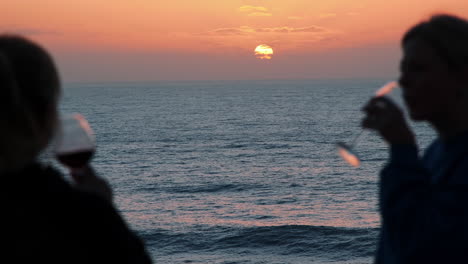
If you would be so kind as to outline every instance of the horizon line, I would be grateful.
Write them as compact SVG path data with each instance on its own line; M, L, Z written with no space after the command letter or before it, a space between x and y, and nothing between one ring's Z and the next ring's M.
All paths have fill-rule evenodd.
M104 81L65 81L61 83L65 85L68 84L97 84L126 83L146 83L169 82L174 82L172 83L181 82L220 82L225 81L229 82L240 81L309 81L332 80L377 80L388 79L388 80L396 78L382 77L334 77L312 78L275 78L253 79L186 79L182 80L172 79L148 80L140 80L118 81L110 81L112 80Z

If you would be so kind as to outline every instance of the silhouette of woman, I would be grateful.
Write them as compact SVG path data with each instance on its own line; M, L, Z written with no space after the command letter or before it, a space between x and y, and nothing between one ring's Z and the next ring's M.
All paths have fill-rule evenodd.
M390 160L380 174L380 211L382 218L381 233L376 263L468 263L468 25L468 21L449 15L438 15L411 28L402 38L403 57L401 61L401 76L399 81L402 88L404 101L412 120L428 122L435 130L438 136L420 159L419 155L415 137L408 125L401 110L388 98L371 99L363 109L367 114L363 121L363 127L377 131L390 146Z
M38 154L48 145L57 124L57 105L60 92L59 78L54 63L45 50L30 41L18 36L0 35L0 176L2 180L1 202L3 227L2 238L4 242L1 259L13 263L151 263L142 243L129 229L108 198L91 188L81 188L80 183L70 186L54 168L44 166L37 161ZM84 187L95 184L87 182Z

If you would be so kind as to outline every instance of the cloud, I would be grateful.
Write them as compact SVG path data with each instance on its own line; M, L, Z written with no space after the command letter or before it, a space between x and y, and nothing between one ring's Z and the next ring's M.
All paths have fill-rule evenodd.
M295 33L299 32L308 33L315 33L328 31L326 29L321 27L315 26L308 26L310 27L296 28L289 28L290 31L289 32Z
M286 27L285 25L285 27L265 28L261 28L255 29L255 32L260 32L258 33L265 32L284 33L315 33L324 32L328 31L324 28L318 26L300 27L296 28L290 27Z
M254 6L247 5L239 7L239 11L241 12L245 12L249 13L254 12L268 12L268 9L264 7L260 6Z
M237 28L222 28L214 30L213 29L212 33L223 35L240 35L244 33L241 29Z
M240 26L242 27L234 28L222 28L216 29L210 32L211 33L217 35L243 35L251 33L255 33L255 29L252 28L247 26Z
M242 26L235 28L220 28L209 32L210 34L219 35L243 35L255 33L326 33L331 32L327 29L322 27L317 26L299 27L291 27L283 26L285 27L262 28L254 28L247 26Z
M241 12L246 13L249 15L247 16L256 17L269 17L273 15L268 11L268 9L267 8L260 6L256 6L244 5L246 6L242 6L237 9Z

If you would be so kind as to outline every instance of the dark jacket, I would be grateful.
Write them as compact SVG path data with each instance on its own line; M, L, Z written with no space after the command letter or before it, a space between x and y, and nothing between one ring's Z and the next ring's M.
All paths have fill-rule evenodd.
M38 164L34 164L21 172L14 174L1 175L1 203L3 230L1 238L4 242L0 258L9 260L8 263L141 263L152 263L142 243L128 227L111 203L96 195L79 191L71 187L58 172L50 168L45 168Z
M382 220L382 226L376 263L468 263L468 132L448 142L444 142L438 139L429 147L422 159L419 158L416 146L410 145L396 145L391 147L391 155L389 164L381 172L379 201Z

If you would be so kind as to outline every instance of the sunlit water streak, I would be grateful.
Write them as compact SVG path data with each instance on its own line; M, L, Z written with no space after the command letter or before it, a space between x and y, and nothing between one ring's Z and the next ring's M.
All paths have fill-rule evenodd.
M371 133L359 142L359 155L363 162L359 169L353 169L338 157L334 145L335 141L349 141L358 133L361 115L359 109L384 80L324 80L320 81L261 81L183 82L94 84L66 84L62 107L63 112L81 112L87 117L96 134L98 149L94 164L99 172L111 181L116 195L116 203L132 227L141 234L156 262L167 263L369 263L374 252L379 223L377 211L377 173L387 157L387 148L377 136ZM425 126L417 126L416 130L422 144L426 146L433 135Z

